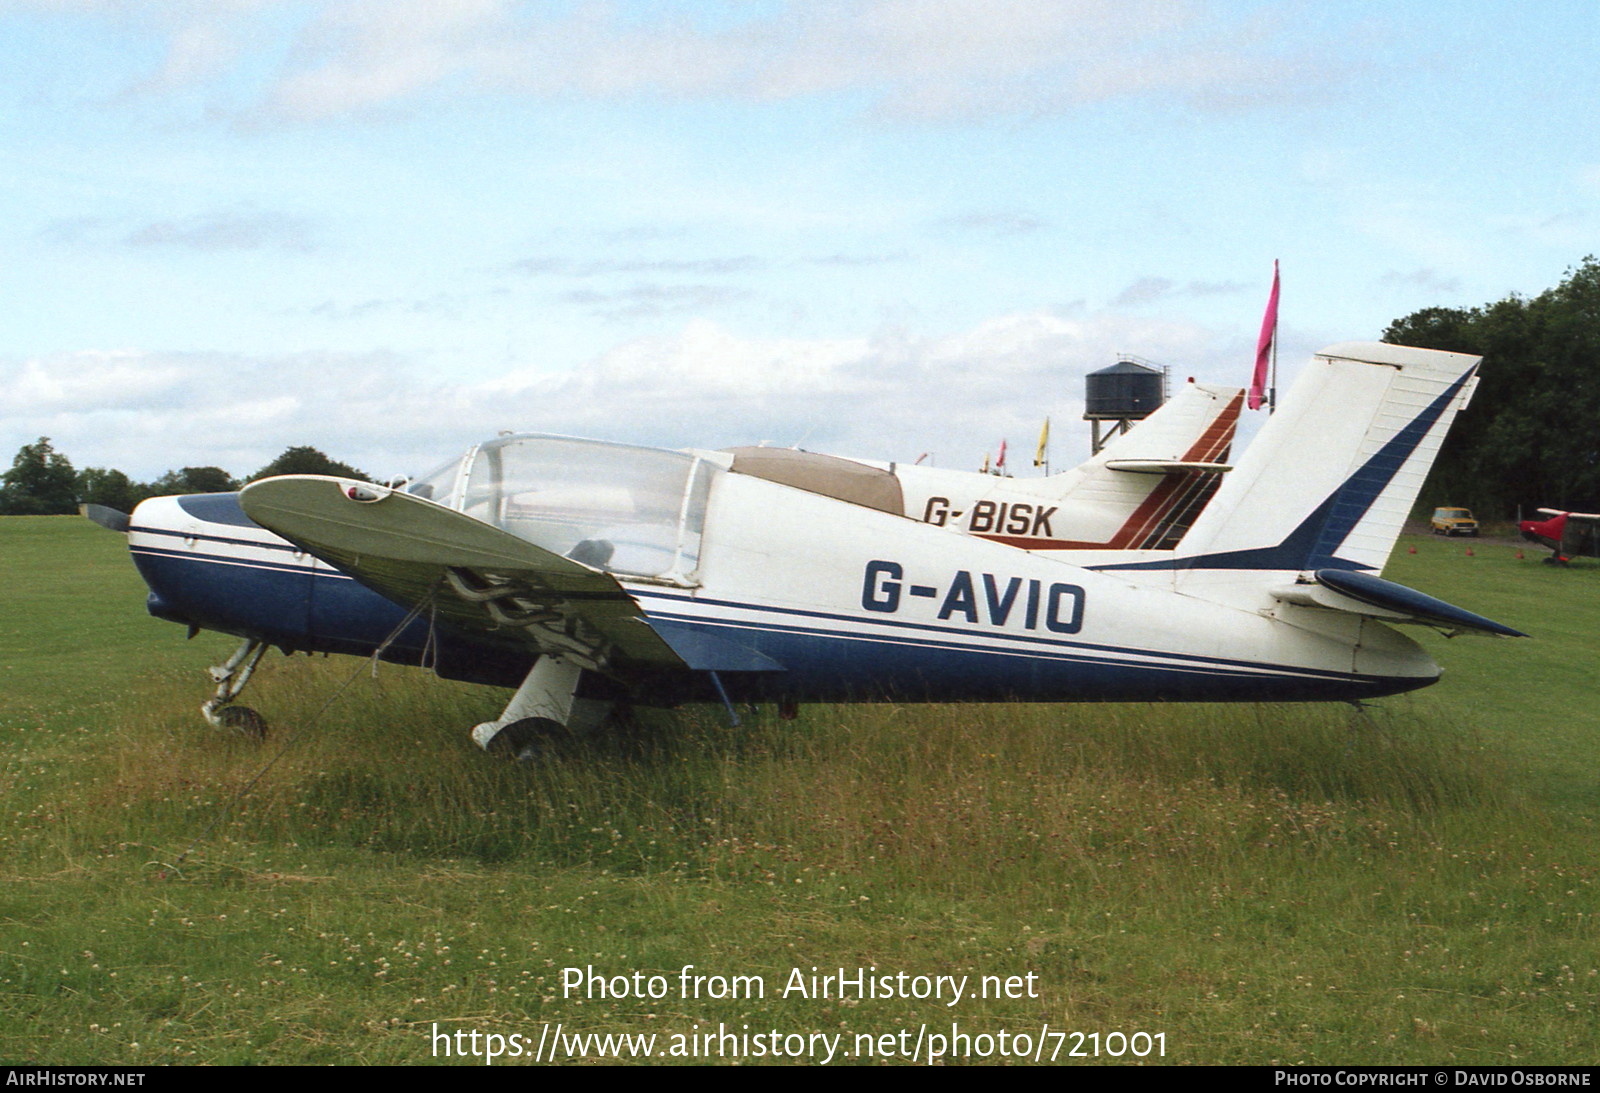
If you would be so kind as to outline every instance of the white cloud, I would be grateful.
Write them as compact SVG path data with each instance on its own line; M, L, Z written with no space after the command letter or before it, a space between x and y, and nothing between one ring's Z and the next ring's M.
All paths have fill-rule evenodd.
M1594 246L1593 215L1586 210L1573 209L1556 213L1520 209L1487 218L1487 225L1521 246L1537 246L1552 250L1564 249L1572 253L1579 253Z
M745 272L762 268L767 263L751 255L698 259L682 259L672 258L620 260L614 259L578 259L556 256L542 256L518 261L511 266L514 271L525 274L573 277L591 277L622 273L721 275Z
M1073 435L1086 373L1111 363L1124 347L1176 366L1174 375L1228 376L1234 369L1216 363L1245 353L1204 328L1103 314L1075 320L1039 312L1000 317L948 336L925 337L890 329L869 338L822 340L745 338L700 319L674 335L627 341L568 374L512 372L481 383L448 386L422 378L405 361L388 354L301 354L267 358L202 353L84 352L0 365L0 387L15 393L0 408L0 442L21 445L45 434L78 466L113 466L144 480L184 465L219 465L237 475L254 471L290 445L310 444L374 474L419 473L499 429L585 435L641 444L715 447L764 441L864 457L908 460L932 450L943 465L974 465L1005 436L1015 445L1032 439L1044 414L1053 414L1060 460L1086 457L1086 445Z
M169 247L205 252L271 250L306 252L316 249L316 226L308 219L240 204L231 208L134 224L130 218L89 216L58 219L45 226L38 235L44 240L72 245L104 246L117 244L139 248Z
M566 302L587 308L595 315L613 321L620 321L659 317L670 314L697 313L751 297L748 291L724 286L692 285L637 284L628 287L608 290L580 289L567 292L562 297Z
M148 223L129 233L124 240L128 245L143 247L180 247L204 252L276 249L295 251L312 251L314 231L308 221L283 214L242 208Z
M135 351L90 351L60 357L30 360L4 372L9 408L20 415L67 414L80 407L92 406L109 411L152 409L181 396L181 387L190 379L189 371L176 361L153 360Z
M1133 282L1112 299L1111 306L1118 308L1140 306L1181 297L1196 298L1234 294L1248 287L1238 282L1205 282L1191 281L1183 286L1167 278L1155 277L1144 277Z
M943 218L936 223L937 228L992 236L998 238L1032 234L1047 228L1046 222L1030 215L1016 212L971 212L955 216Z
M1304 89L1307 66L1283 53L1288 31L1266 16L1233 17L1212 0L812 0L761 9L756 15L725 5L638 8L597 0L558 6L508 0L344 0L314 5L260 103L265 117L311 122L403 106L430 94L470 91L611 99L639 97L773 101L820 96L861 95L879 115L910 120L1049 114L1130 96L1156 96L1206 108L1280 99ZM295 8L253 0L138 7L165 35L166 56L142 88L162 90L215 79L295 13Z
M1431 294L1452 295L1460 292L1462 285L1460 278L1444 276L1439 271L1429 268L1422 268L1407 272L1391 271L1385 274L1379 279L1379 283L1386 288L1413 290Z
M140 90L168 90L209 81L224 75L252 45L249 19L270 8L274 0L196 0L188 3L173 3L157 6L152 14L170 27L170 37L161 67Z
M300 36L288 74L279 81L270 98L274 111L291 117L310 119L363 110L406 98L456 76L489 73L506 63L506 52L518 38L512 19L514 6L496 0L403 0L399 2L359 1L326 5Z

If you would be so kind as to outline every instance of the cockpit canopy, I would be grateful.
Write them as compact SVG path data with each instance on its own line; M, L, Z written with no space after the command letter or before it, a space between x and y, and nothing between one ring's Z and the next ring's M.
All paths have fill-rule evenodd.
M713 478L726 467L713 456L546 435L518 434L487 441L408 485L408 492L471 515L546 549L611 573L691 584L698 566L707 502Z

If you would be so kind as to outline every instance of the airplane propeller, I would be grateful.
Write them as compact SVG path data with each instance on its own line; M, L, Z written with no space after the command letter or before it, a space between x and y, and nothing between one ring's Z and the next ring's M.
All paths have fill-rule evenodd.
M106 506L90 503L84 503L79 506L80 514L101 526L116 532L126 534L129 529L131 521L129 514Z

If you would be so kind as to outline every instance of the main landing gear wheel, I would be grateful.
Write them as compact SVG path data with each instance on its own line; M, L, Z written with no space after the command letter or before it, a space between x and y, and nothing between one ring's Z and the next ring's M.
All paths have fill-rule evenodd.
M491 754L521 761L534 761L552 754L563 744L601 724L614 703L609 699L579 698L577 693L584 672L579 667L554 656L541 656L530 669L522 684L497 719L474 726L471 734L473 741Z

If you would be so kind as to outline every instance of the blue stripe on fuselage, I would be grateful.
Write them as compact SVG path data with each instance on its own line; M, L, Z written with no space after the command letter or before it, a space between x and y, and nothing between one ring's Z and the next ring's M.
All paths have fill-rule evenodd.
M1429 685L1432 677L1360 677L1296 672L1293 668L1265 665L1257 672L1225 669L1214 665L1138 664L1098 657L1048 656L944 643L804 628L747 625L738 632L755 650L791 666L787 672L719 673L730 692L742 699L784 697L815 701L894 699L930 701L1328 701L1378 697ZM716 630L718 623L685 623Z
M660 592L653 588L634 586L630 591L645 604L650 618L658 615L712 625L723 623L696 615L673 614L648 608L648 601L663 601L711 606L774 614L796 619L812 619L848 624L862 624L899 629L922 634L949 635L998 641L1037 647L1038 655L1049 656L1051 651L1081 650L1087 652L1131 654L1149 658L1191 662L1198 661L1221 668L1265 669L1274 667L1252 661L1148 650L1003 631L981 631L962 627L884 618L880 616L862 616ZM1335 679L1348 679L1348 673L1284 666L1280 670ZM993 650L1015 654L1020 651L1011 646L994 645ZM817 632L859 635L859 631L835 631L818 628ZM961 647L972 647L970 640Z
M952 627L676 595L635 588L649 614L712 633L737 634L737 642L788 667L784 673L753 673L736 681L741 694L793 696L825 701L889 696L927 700L1147 701L1340 700L1397 693L1431 684L1437 677L1376 677L1301 667L1121 647L1014 634L984 634ZM661 601L733 608L772 616L770 622L716 619L650 606ZM848 628L853 624L903 631L903 637Z

